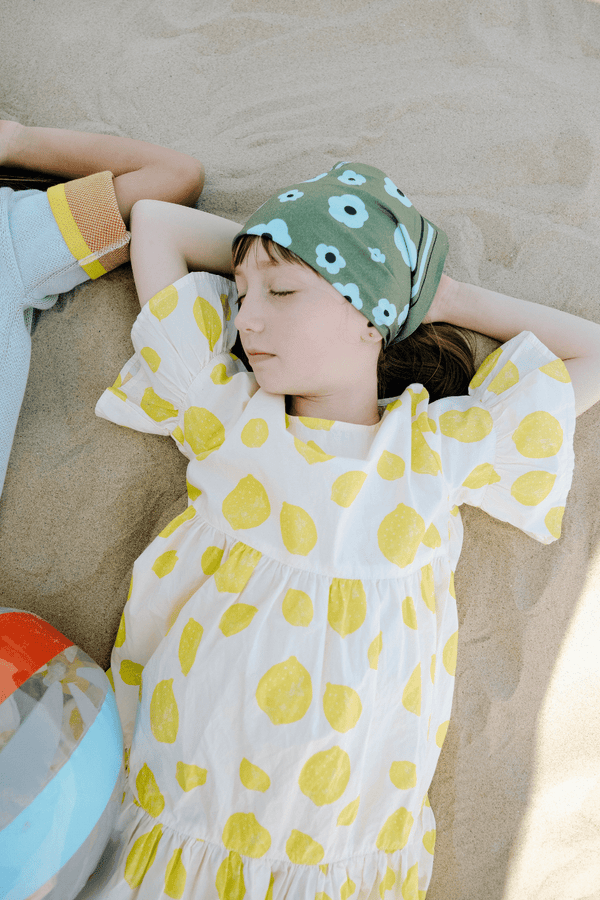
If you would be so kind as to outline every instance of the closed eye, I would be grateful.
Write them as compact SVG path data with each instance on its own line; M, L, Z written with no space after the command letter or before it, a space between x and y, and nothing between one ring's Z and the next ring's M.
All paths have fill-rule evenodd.
M292 290L284 291L278 291L270 290L269 293L275 296L284 296L291 295L297 292ZM245 294L241 294L243 295L238 295L238 305L241 305L244 298L245 298Z

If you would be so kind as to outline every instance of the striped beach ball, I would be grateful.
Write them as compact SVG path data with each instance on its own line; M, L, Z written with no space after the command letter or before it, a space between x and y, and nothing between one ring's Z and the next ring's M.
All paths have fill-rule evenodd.
M123 739L113 691L105 672L86 654L52 626L32 613L0 607L0 897L4 900L73 900L96 867L106 845L121 806L123 786Z

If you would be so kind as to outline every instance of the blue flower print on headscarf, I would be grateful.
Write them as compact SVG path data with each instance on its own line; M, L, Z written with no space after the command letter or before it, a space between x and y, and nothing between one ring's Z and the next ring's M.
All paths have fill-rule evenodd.
M363 302L359 294L359 289L357 285L353 283L349 283L345 285L338 283L334 283L333 287L341 293L346 299L350 301L357 310L362 310Z
M401 327L405 322L409 312L410 308L410 303L407 303L398 316L398 326Z
M250 234L271 236L272 240L284 247L289 247L292 242L286 223L283 219L275 218L266 223L260 224L248 229L247 233Z
M396 318L397 314L397 310L395 305L391 303L383 297L379 302L377 306L372 309L372 317L375 324L379 326L384 325L384 324L390 326Z
M352 228L358 228L362 227L369 217L364 203L358 196L345 195L334 197L330 197L328 201L329 205L329 212L332 217L338 221Z
M358 174L352 170L346 170L342 175L338 176L338 180L343 183L347 185L361 185L366 182L366 178L362 175Z
M316 262L318 266L326 269L329 274L338 274L341 268L345 268L346 262L339 251L335 246L331 246L321 243L316 248Z
M384 187L386 192L391 196L403 203L407 207L412 207L411 201L401 192L390 178L386 176L384 180Z
M394 235L394 241L397 247L400 251L407 266L413 271L415 270L417 261L417 249L408 232L404 225L400 224L395 230Z
M280 202L294 201L304 196L304 193L295 189L287 192L283 194L279 195L278 200L279 198Z
M379 248L375 248L367 247L371 255L371 259L375 262L385 263L386 258Z

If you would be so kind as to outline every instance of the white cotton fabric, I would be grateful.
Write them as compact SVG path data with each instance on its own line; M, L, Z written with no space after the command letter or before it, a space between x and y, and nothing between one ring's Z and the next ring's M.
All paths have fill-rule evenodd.
M160 897L265 900L359 900L378 887L381 897L423 900L432 872L436 822L426 797L450 718L458 625L453 578L462 543L460 503L476 505L546 544L556 539L573 470L574 396L565 367L530 333L522 333L497 350L480 368L468 395L431 402L420 385L412 385L399 399L382 401L382 421L372 426L286 416L284 396L266 393L230 350L235 341L236 290L229 280L204 273L191 273L155 297L142 310L131 332L135 353L95 408L99 416L137 430L172 436L188 459L189 508L155 539L136 562L111 665L129 769L121 819L104 862L82 897L147 900Z

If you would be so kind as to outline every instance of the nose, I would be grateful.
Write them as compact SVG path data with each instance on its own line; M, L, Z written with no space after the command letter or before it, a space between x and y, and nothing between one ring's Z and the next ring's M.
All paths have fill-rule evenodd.
M257 302L257 298L256 293L248 289L245 295L242 303L234 320L234 324L236 328L240 333L249 332L261 332L264 328L264 317L260 310L260 302Z

